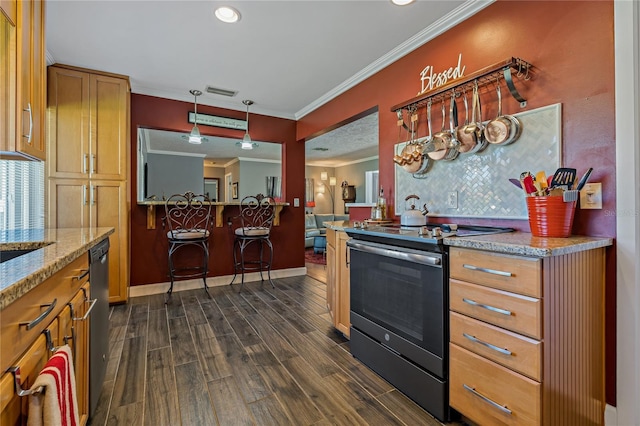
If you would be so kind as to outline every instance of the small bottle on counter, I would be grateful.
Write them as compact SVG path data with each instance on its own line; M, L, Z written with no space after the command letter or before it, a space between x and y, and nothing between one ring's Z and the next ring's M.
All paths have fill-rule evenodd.
M377 204L377 206L380 210L380 219L385 219L387 218L386 205L386 200L384 196L383 188L381 187L379 192L379 196Z

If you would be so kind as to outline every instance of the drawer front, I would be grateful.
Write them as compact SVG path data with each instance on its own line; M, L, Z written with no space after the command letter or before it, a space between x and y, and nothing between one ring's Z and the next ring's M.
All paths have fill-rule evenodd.
M451 279L450 280L450 309L455 311L507 329L519 333L538 339L542 338L542 301L539 299Z
M542 279L541 260L538 259L507 255L467 249L451 248L450 253L450 277L508 291L539 298L542 297Z
M4 344L0 345L0 371L5 371L28 347L37 337L56 317L84 283L88 282L88 273L80 279L84 271L88 271L88 256L84 254L77 259L8 306L1 312L0 331L0 338L2 342L12 342L12 345ZM28 330L25 325L19 325L23 323L32 323L39 318L43 319ZM55 299L55 306L51 309L51 304Z
M451 342L502 365L512 369L537 381L542 381L541 365L542 349L542 342L532 339L451 311L450 316L450 338Z
M537 382L525 377L451 343L450 348L450 405L471 420L481 425L539 425L541 417L541 385Z

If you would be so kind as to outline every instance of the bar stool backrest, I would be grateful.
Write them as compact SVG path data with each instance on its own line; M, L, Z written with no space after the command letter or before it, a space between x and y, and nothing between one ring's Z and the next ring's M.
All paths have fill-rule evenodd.
M190 191L183 194L174 194L167 199L165 204L166 208L166 215L163 219L163 224L167 223L169 230L166 236L170 239L179 240L187 240L208 237L212 223L211 211L212 207L209 198L205 195L197 195Z
M272 227L275 215L275 202L273 198L264 196L263 194L258 194L244 197L241 202L240 209L241 228L236 229L235 234L238 236L251 237L268 236Z

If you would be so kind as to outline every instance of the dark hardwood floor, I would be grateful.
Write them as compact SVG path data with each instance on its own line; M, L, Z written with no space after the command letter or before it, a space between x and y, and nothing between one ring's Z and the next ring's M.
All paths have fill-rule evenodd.
M257 282L246 284L241 294L238 285L210 288L211 299L202 289L174 293L169 303L164 305L164 294L132 298L128 304L112 306L110 317L110 356L107 373L98 408L91 421L93 425L441 425L434 418L350 355L349 342L331 326L325 302L326 285L308 275L274 280L276 288Z

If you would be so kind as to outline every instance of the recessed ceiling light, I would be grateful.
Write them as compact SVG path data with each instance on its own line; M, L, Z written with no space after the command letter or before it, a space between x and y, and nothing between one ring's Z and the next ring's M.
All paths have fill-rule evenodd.
M217 18L223 22L229 23L233 23L237 22L240 18L240 13L235 9L231 7L227 6L222 6L217 8L214 13Z
M400 6L404 6L414 2L416 0L391 0L393 4Z

